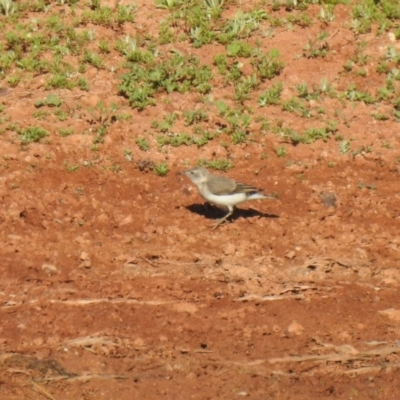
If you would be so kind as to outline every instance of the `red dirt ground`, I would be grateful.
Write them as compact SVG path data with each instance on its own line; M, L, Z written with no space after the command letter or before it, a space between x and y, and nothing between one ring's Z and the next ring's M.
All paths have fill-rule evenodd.
M226 148L223 136L203 147L185 146L158 151L150 122L167 114L197 108L211 110L208 127L214 130L219 118L197 93L160 95L155 106L140 112L131 109L127 100L117 94L118 74L88 67L89 92L60 90L56 93L78 111L64 123L48 117L39 124L52 132L50 141L21 146L14 131L7 130L1 135L0 214L0 368L0 400L28 399L236 399L397 399L400 385L400 259L399 124L393 118L381 122L370 117L375 107L361 102L342 105L338 99L324 98L319 105L328 111L321 121L332 119L335 108L339 108L339 133L351 142L352 149L371 145L372 153L340 154L336 140L291 146L272 133L258 136L259 125L254 122L250 129L256 140ZM343 25L350 19L350 6L335 7L336 20L328 26L330 54L324 59L298 57L307 41L321 30L321 26L276 28L274 37L259 37L267 48L279 48L285 67L278 80L284 82L283 100L291 97L298 82L318 83L325 76L341 91L353 81L368 88L380 86L385 78L375 72L378 56L392 43L388 35L356 35ZM280 199L245 203L229 222L212 231L209 227L220 212L205 205L193 184L178 173L202 159L231 159L236 167L222 174L277 194ZM4 115L24 126L36 125L34 101L47 95L40 76L12 88L3 80L0 101L5 107ZM133 119L112 124L98 152L92 151L91 118L85 109L99 102L114 103ZM372 54L367 79L343 74L343 65L363 39L369 42L367 53ZM169 12L139 1L136 24L123 28L127 32L157 32L156 22ZM175 48L209 63L222 46L214 44L196 50L183 41L165 46L165 51ZM274 106L265 111L273 122L281 118L287 126L302 128L305 120ZM171 170L165 178L138 169L138 161L166 162ZM228 102L233 89L215 80L218 96ZM152 148L145 154L134 143L138 136L147 136ZM73 128L76 134L63 138L53 132L64 125ZM112 30L96 26L99 35L112 37ZM276 149L284 144L288 156L277 158ZM239 6L231 5L223 17L234 15ZM105 62L112 66L117 56L112 51ZM245 104L257 110L257 95ZM132 149L131 160L124 156L124 149ZM67 170L66 165L79 165L76 171ZM315 16L320 8L309 8Z

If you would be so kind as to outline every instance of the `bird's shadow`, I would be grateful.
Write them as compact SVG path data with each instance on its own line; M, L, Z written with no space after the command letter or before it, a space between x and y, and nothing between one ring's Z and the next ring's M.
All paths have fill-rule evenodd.
M222 218L227 214L228 210L214 206L207 202L203 204L194 204L184 207L191 212L202 216L208 219L218 219ZM227 219L233 221L241 217L244 218L256 217L257 216L261 218L279 218L279 216L274 214L270 214L261 212L251 208L249 209L245 209L235 208L234 213Z

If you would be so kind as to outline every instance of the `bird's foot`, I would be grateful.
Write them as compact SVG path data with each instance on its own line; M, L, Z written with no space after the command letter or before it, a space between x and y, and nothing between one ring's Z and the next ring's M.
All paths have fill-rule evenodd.
M218 226L222 225L222 224L227 222L227 219L225 218L223 218L218 220L213 224L209 226L213 229L210 230L215 230Z
M227 222L228 218L233 214L233 209L232 211L227 214L227 215L222 218L217 220L212 226L211 224L212 230L214 230L220 225Z

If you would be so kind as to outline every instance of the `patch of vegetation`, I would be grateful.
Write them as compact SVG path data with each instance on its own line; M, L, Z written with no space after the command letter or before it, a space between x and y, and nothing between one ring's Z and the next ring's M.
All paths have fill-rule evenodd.
M160 162L162 163L155 164L153 168L153 171L156 175L161 176L165 176L168 174L169 170L168 164Z
M284 67L284 63L279 60L280 54L279 50L275 49L271 49L266 55L260 51L256 51L252 60L251 63L255 68L257 74L261 81L269 80L280 74Z
M197 110L193 111L185 111L183 114L186 126L193 125L193 124L208 120L208 114L205 112L201 110Z
M69 128L59 128L58 131L60 135L60 136L65 137L69 136L73 134L74 134L74 133L73 129Z
M162 121L158 122L160 121L153 120L151 124L152 128L153 128L160 132L166 132L170 130L178 116L175 112L165 116Z
M283 88L283 84L280 82L276 82L270 89L260 95L258 100L258 104L262 107L269 105L275 105L280 103L280 98Z
M0 0L0 11L7 17L13 14L15 10L15 5L12 0Z
M233 168L234 164L229 160L225 159L223 159L208 161L202 159L198 161L198 165L200 166L204 166L209 168L221 171L227 171L232 168Z
M24 129L19 131L19 140L20 138L22 144L26 144L36 142L38 142L43 138L49 135L48 131L40 127L34 126Z
M119 93L128 99L132 107L141 110L156 103L154 97L157 93L165 92L170 93L174 91L182 93L193 90L203 94L208 93L211 89L211 85L209 81L213 78L210 67L201 65L197 57L190 57L186 58L178 54L174 54L173 56L164 60L154 60L153 62L133 63L129 65L129 72L123 75L121 84L119 86Z
M135 141L138 146L140 150L144 151L148 151L150 148L150 144L146 138L137 138L136 141Z
M196 129L194 134L184 133L177 133L169 132L162 135L158 135L156 139L159 147L163 147L167 145L174 147L178 147L184 145L188 146L192 145L196 145L199 147L203 146L215 136L208 131L200 129Z
M217 107L221 116L225 118L226 122L226 126L223 127L222 131L229 135L231 139L233 144L244 143L248 139L249 133L249 127L251 120L251 116L248 114L228 107L226 103L222 101L216 103Z
M276 149L276 153L279 158L282 158L286 156L287 154L287 149L283 146L281 146Z
M42 100L39 100L34 103L37 108L45 106L52 107L58 107L62 104L62 100L57 96L53 94L49 94L47 97Z
M345 98L351 101L362 101L367 104L372 104L376 101L375 100L371 94L366 91L358 91L356 86L355 84L351 84L348 89L344 92Z
M109 7L100 5L100 0L92 0L91 10L85 10L82 15L80 22L85 25L91 23L95 25L99 25L107 27L111 27L114 25L121 25L127 22L134 22L136 8L132 5L125 6L121 5L118 5L116 11Z
M327 41L328 36L327 32L320 32L314 39L310 39L307 44L303 48L303 53L304 57L309 58L315 58L320 57L322 58L326 56L329 50L329 45Z
M286 111L299 115L303 117L309 117L311 116L311 112L310 108L306 105L304 101L299 99L295 97L292 97L292 98L282 104L282 111Z

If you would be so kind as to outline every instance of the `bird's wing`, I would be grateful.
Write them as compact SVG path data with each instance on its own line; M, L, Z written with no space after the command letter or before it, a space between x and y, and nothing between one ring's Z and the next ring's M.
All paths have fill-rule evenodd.
M236 187L233 193L252 193L257 192L261 193L261 190L249 185L237 182L234 183L236 183Z
M219 176L212 176L212 178L208 181L208 185L209 189L213 194L218 195L226 195L234 193L236 186L237 185L235 181L225 177Z
M239 193L243 193L260 192L257 188L244 184L240 183L228 178L220 176L213 176L208 182L208 186L211 192L216 195L226 195Z

